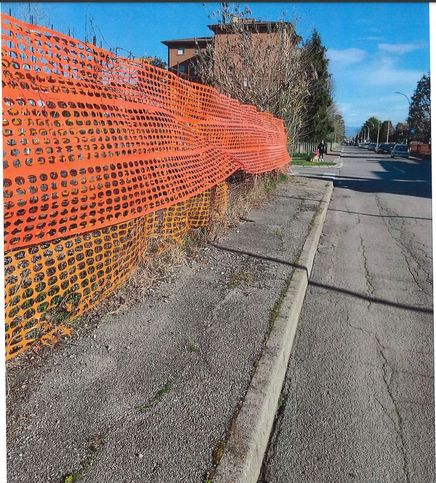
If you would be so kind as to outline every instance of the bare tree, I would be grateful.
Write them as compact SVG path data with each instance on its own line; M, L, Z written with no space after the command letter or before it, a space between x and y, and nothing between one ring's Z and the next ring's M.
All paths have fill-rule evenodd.
M264 22L261 27L252 19L245 18L244 14L232 14L226 22L214 26L215 32L214 41L198 54L199 73L204 83L215 87L221 92L244 103L252 104L262 111L267 111L284 120L289 140L296 140L304 129L302 114L305 108L305 101L310 92L310 86L314 79L314 75L307 49L302 49L299 45L302 39L296 34L294 24L282 20L275 22Z
M337 105L333 102L328 108L328 116L332 127L332 131L328 137L331 142L342 142L345 135L345 125L342 113Z
M38 25L42 26L44 25L48 27L49 23L49 17L47 9L47 6L40 3L27 2L29 3L17 3L13 10L13 15L18 18L25 22L29 23L33 25Z

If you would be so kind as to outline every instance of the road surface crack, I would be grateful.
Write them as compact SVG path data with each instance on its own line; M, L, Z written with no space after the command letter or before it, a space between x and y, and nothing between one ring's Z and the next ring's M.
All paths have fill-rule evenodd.
M406 483L410 483L410 478L405 443L403 424L403 420L396 400L393 394L391 386L393 372L382 349L380 349L379 352L383 360L382 370L383 372L383 380L385 384L386 390L394 409L395 420L389 416L389 418L393 423L396 432L400 441L399 449L401 453L403 461L403 471ZM390 371L390 376L388 381L388 368ZM387 415L386 409L385 411Z
M347 314L347 325L353 329L358 330L364 334L372 338L376 341L378 348L378 352L382 360L382 377L386 390L388 396L391 402L394 413L393 417L390 412L380 401L375 395L374 398L392 423L400 443L397 442L397 447L401 454L403 462L403 471L406 483L410 483L410 477L405 442L403 426L403 420L396 400L392 391L391 383L392 383L393 370L389 363L385 354L386 347L381 342L377 334L365 328L351 324L349 314Z
M396 218L392 220L383 216L383 221L390 235L400 249L406 264L408 270L419 290L427 294L431 291L432 279L431 269L432 265L431 257L427 254L423 248L419 248L416 243L405 239L406 230L404 228L405 224L403 220ZM382 203L379 196L375 195L375 200L380 213L381 215L397 216L398 214L390 210L385 206ZM425 281L429 286L425 286L419 279L419 271L422 271L425 275ZM428 267L430 267L430 271L426 269L427 262L426 264L415 252L419 252L424 259L429 260ZM401 223L402 230L394 225ZM411 260L416 264L417 268L412 267Z
M363 265L366 285L367 287L367 295L369 296L373 296L375 291L375 288L373 284L372 277L369 271L368 266L368 260L365 246L362 235L359 232L361 250L363 261ZM371 304L369 300L368 304L368 308Z

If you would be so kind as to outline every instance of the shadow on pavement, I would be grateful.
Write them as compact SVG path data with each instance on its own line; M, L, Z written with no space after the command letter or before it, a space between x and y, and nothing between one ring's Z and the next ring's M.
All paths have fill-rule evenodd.
M426 313L433 313L433 308L421 307L404 304L376 297L370 297L365 294L339 287L320 283L309 279L308 284L312 286L321 288L337 292L374 303L410 311ZM252 257L257 259L264 260L289 266L298 269L306 271L306 276L309 278L308 270L306 266L296 264L283 260L250 252L235 249L212 243L211 245L217 249L227 251L233 253Z
M359 159L363 159L367 158L368 160L368 154L366 153L361 154L363 155L353 155L343 154L342 157L347 158Z
M354 214L361 216L367 216L381 218L393 218L408 219L419 220L432 221L432 218L420 217L409 216L393 215L384 215L376 214L364 213L338 209L328 208L328 211L343 212L343 213Z
M387 193L404 195L427 198L431 198L431 163L413 163L406 160L392 159L375 159L369 161L380 165L385 171L370 171L374 177L370 178L357 177L337 175L333 180L334 187L369 193ZM327 179L323 176L307 175L311 178L322 179ZM345 154L344 158L352 157Z

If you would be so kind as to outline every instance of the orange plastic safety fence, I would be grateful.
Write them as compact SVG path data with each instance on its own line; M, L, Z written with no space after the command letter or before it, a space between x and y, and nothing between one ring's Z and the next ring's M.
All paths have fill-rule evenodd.
M251 173L266 172L284 165L289 159L283 122L267 114L228 98L209 87L188 82L164 70L113 56L108 52L46 29L29 25L4 15L2 21L3 112L5 199L5 241L7 249L21 247L91 230L133 219L185 200L218 184L239 168Z
M281 120L220 94L210 87L188 82L162 69L123 58L54 31L24 23L2 14L3 147L4 173L4 217L6 260L6 329L8 357L19 353L36 340L49 340L62 334L63 321L87 310L126 280L154 236L180 240L189 228L208 225L215 213L221 213L228 199L222 182L238 169L251 173L261 173L282 167L289 161L285 130Z
M126 281L140 262L149 252L149 244L163 245L167 240L180 241L190 229L205 226L222 218L225 211L228 189L224 183L190 199L146 216L91 232L10 251L5 255L6 311L6 358L10 359L23 352L37 341L49 342L71 331L65 324L96 305Z

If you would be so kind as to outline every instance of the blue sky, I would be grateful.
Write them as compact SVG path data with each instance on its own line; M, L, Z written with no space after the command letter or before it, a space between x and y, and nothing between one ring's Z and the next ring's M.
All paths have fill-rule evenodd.
M424 3L264 3L242 3L250 7L253 17L264 20L276 20L284 16L286 20L295 21L298 33L306 40L316 27L327 50L335 87L334 98L342 113L347 127L360 125L373 114L383 120L390 119L394 124L407 118L408 106L406 98L394 93L398 91L411 97L421 76L430 70L429 43L429 5ZM212 14L220 8L218 3L11 3L3 2L1 11L8 13L11 7L13 16L28 20L29 9L38 23L66 33L70 30L74 37L84 40L86 19L88 36L92 35L91 19L97 36L98 46L101 39L103 48L120 47L133 52L134 56L151 55L167 58L166 49L160 40L212 35L207 25L215 22Z

